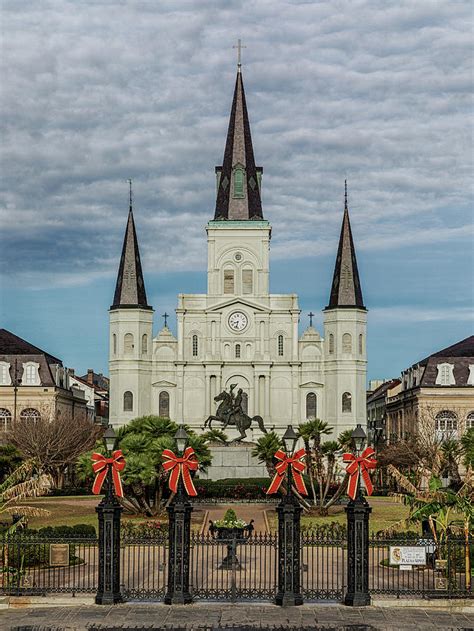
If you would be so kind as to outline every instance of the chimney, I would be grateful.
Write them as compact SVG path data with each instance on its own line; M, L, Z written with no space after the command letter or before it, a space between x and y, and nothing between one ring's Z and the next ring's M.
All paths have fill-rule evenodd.
M92 385L93 385L94 381L94 373L93 369L88 369L87 372L87 382Z

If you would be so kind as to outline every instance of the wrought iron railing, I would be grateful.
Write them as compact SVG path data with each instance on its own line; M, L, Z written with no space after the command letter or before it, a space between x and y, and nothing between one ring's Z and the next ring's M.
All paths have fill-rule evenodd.
M168 541L167 532L148 535L122 534L121 543L121 592L126 600L163 600L166 590L168 555Z
M302 558L302 576L301 583L304 600L326 600L339 601L343 599L347 582L347 542L345 538L335 537L328 534L317 534L303 533L301 538Z
M0 593L7 595L44 595L50 593L96 593L98 584L98 542L96 537L49 537L45 535L31 534L27 531L19 531L15 533L2 535L0 539Z
M405 538L406 537L390 538L373 535L369 543L369 590L372 595L392 595L398 598L412 596L427 598L473 598L474 594L471 578L474 564L474 543L472 539L466 540L462 537L451 536L438 545L432 538L421 537ZM415 548L422 553L420 565L407 563L401 564L407 547ZM390 554L392 548L392 559Z

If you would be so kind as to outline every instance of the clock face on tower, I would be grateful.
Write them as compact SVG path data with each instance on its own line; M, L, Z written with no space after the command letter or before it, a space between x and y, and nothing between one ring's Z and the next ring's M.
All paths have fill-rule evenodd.
M231 314L228 321L230 328L235 331L239 332L243 331L246 327L248 323L247 316L243 313L238 311Z

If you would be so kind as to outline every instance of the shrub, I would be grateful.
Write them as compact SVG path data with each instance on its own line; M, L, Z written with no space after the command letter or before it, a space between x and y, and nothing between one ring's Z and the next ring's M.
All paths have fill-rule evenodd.
M134 537L141 539L153 540L157 538L164 538L167 536L169 528L168 523L155 520L149 520L145 522L135 523L132 521L121 521L121 534L125 536Z
M77 524L70 526L66 525L52 526L47 526L35 531L30 529L28 532L32 533L35 532L39 535L45 537L57 538L68 537L95 537L96 533L96 529L93 525L85 524Z

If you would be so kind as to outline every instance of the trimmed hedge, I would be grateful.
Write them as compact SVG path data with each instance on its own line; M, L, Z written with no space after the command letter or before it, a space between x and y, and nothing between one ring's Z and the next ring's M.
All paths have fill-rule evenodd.
M196 479L194 481L198 496L210 498L254 499L266 499L266 491L270 483L270 478L245 478L243 479L224 479L215 481Z

